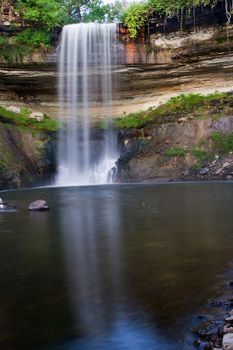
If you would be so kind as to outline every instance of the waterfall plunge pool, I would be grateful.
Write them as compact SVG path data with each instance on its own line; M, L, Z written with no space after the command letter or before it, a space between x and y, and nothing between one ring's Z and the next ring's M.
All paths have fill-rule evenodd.
M190 330L199 314L210 316L215 310L207 307L209 301L218 297L225 287L225 279L232 261L233 239L232 209L233 205L233 185L229 183L211 183L205 184L120 185L62 188L45 188L1 193L3 200L17 203L20 211L12 213L0 213L0 268L1 272L0 287L0 348L6 350L26 349L53 350L141 350L158 349L171 350L193 350L193 339ZM48 212L31 213L27 211L28 204L38 198L44 198L52 209Z

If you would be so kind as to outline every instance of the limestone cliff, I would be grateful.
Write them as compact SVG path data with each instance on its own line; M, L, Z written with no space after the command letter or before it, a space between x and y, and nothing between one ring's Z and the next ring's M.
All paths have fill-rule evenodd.
M219 6L214 9L206 8L195 14L195 24L191 17L186 20L181 31L179 23L173 19L164 26L164 21L160 18L150 20L138 40L130 40L125 28L119 27L119 60L113 70L114 79L116 83L116 92L113 96L112 116L116 118L131 112L152 108L181 93L196 92L205 94L216 91L231 91L233 84L232 66L233 60L233 29L232 24L226 26L226 19L223 4L220 0ZM53 118L58 118L59 110L57 60L57 48L53 47L49 52L35 52L31 53L0 51L0 104L5 106L14 105L21 107L27 107L45 112ZM184 157L163 158L161 167L161 148L176 147L185 148L188 141L185 135L190 132L194 143L199 141L199 130L203 131L207 140L209 129L214 128L212 119L206 120L189 120L185 122L174 121L168 124L153 127L153 135L151 126L144 130L148 135L148 140L143 134L132 145L132 139L128 138L128 134L124 134L125 141L133 147L143 147L140 152L136 151L134 158L131 151L123 156L123 163L119 166L118 181L130 180L141 181L160 178L169 179L189 177L187 170L194 159L191 153L187 151ZM53 137L41 133L33 134L28 130L20 130L14 127L8 128L4 125L0 130L0 137L1 153L4 157L0 170L1 182L2 187L20 186L32 183L35 178L39 178L48 171L54 170L54 162L45 155L49 149L54 156ZM104 112L101 105L98 91L90 97L90 112L94 127L103 117ZM172 137L173 133L183 140L181 145ZM232 131L231 124L227 124L230 132ZM192 148L198 146L193 143Z

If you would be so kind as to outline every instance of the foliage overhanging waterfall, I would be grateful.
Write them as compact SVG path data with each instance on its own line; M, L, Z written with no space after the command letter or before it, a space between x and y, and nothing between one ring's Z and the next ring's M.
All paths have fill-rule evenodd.
M114 167L117 156L116 143L113 138L113 134L109 131L105 131L103 146L95 145L94 152L91 148L91 128L92 124L91 107L101 104L102 115L106 119L105 123L108 123L111 116L112 96L113 85L112 76L112 65L114 57L116 38L116 24L81 23L68 25L63 28L61 42L59 58L59 92L61 121L64 126L60 133L58 147L58 164L57 185L81 185L98 184L111 182L111 171Z

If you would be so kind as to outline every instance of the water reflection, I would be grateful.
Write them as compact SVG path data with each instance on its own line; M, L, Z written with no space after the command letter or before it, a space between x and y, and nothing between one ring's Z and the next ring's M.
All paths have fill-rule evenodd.
M94 201L88 198L78 196L72 199L68 210L60 215L64 242L67 271L68 280L67 281L70 292L70 298L72 306L75 327L78 332L83 334L94 335L102 334L106 330L110 328L119 310L120 291L122 287L120 266L121 242L120 236L121 232L121 223L119 213L119 205L117 193L112 194L103 201L102 197Z
M161 349L168 350L175 350L188 349L183 347L181 343L177 342L176 344L168 339L160 336L153 331L148 327L142 327L142 324L138 324L134 321L129 321L123 320L121 321L117 321L109 334L106 334L97 338L88 339L76 340L69 341L63 344L53 348L50 348L50 350L98 350L102 349L109 350L109 349L114 350L161 350Z
M233 243L232 238L233 227L232 218L233 185L229 184L199 185L132 186L108 186L41 190L8 193L9 199L18 203L20 211L16 213L6 213L0 217L0 348L6 350L30 349L104 350L193 349L189 336L193 314L211 313L210 309L202 310L210 298L215 298L218 292L224 290L224 273L229 267L232 256ZM35 198L44 198L52 209L45 213L30 213L24 209Z

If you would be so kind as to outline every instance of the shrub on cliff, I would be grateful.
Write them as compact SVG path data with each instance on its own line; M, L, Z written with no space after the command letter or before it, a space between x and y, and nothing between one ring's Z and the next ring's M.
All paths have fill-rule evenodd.
M210 5L215 6L218 0L158 0L147 0L144 2L138 3L134 3L127 8L123 14L122 20L124 24L128 27L130 36L132 38L136 38L140 29L148 19L151 14L154 13L164 16L164 18L169 17L177 17L182 28L184 13L190 14L191 10L199 6L205 6ZM225 0L226 2L226 12L227 22L229 23L230 10L228 10L232 5L229 0Z
M29 28L16 35L13 40L15 44L16 43L28 46L32 48L48 48L50 44L51 40L51 33L46 31L38 30Z
M136 38L141 27L142 27L150 13L152 12L152 7L148 4L150 3L135 3L130 6L130 7L126 8L122 18L123 23L127 26L130 34L131 39L132 38Z
M40 29L50 29L60 25L62 25L65 13L65 9L58 1L54 0L17 0L17 5L21 18L29 23L34 25L40 27Z

